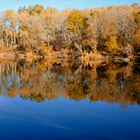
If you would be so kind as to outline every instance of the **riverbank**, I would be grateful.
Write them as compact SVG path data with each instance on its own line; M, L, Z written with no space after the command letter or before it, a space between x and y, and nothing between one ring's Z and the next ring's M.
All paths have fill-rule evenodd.
M82 56L76 57L76 56L74 57L66 55L62 55L62 53L55 52L51 55L45 56L40 55L30 52L22 53L24 52L18 52L20 51L16 52L12 51L11 52L7 51L9 52L0 52L0 59L3 60L8 60L12 61L13 59L13 61L17 59L23 59L27 61L32 61L38 59L78 59L90 61L101 60L110 60L121 61L125 61L127 62L135 60L138 57L136 56L132 56L127 58L115 57L113 58L109 56L103 56L99 54L93 55Z
M104 60L108 60L123 61L128 62L136 59L138 57L134 55L129 56L125 58L117 56L113 56L113 57L110 55L109 54L103 55L98 52L91 53L87 53L83 52L83 53L74 52L67 50L57 51L53 51L50 53L45 53L43 54L39 52L33 52L32 50L28 50L24 51L17 50L17 48L13 49L13 46L5 49L1 48L0 51L0 60L8 60L13 61L17 59L22 59L28 61L32 61L38 59L65 59L72 60L79 59L83 61L87 61Z

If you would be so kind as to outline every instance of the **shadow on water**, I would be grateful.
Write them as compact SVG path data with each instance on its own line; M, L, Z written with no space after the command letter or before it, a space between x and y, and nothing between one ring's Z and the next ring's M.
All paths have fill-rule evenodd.
M56 60L58 61L52 60L48 60L37 62L32 63L28 63L24 60L16 62L1 62L0 67L0 83L1 95L10 97L14 97L19 96L24 99L34 101L41 102L47 99L55 99L61 96L75 100L88 99L93 102L98 101L106 101L112 103L138 104L140 104L140 61L139 59L131 63L123 62L108 62L104 61L100 62L86 62L86 64L81 61L72 61Z

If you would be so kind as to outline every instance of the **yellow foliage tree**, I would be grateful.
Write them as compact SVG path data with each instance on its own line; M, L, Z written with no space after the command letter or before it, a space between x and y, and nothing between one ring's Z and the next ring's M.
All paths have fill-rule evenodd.
M140 45L140 29L139 29L134 36L134 40L135 44Z
M67 29L72 31L73 32L78 33L83 30L84 26L85 22L84 24L85 17L84 13L80 12L82 11L76 10L74 10L70 12L70 16L69 14L67 21L66 19L66 23Z
M108 40L105 44L106 47L107 45L107 50L110 52L115 53L116 52L118 48L117 37L115 36L111 36L109 40L109 42Z

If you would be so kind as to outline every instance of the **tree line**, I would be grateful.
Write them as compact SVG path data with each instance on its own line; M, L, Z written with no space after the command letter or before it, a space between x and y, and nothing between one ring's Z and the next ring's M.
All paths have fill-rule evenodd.
M8 10L0 13L0 46L5 49L10 47L14 50L29 51L29 50L35 53L46 55L53 52L65 50L68 50L74 53L77 52L78 54L89 53L95 54L95 53L99 52L103 55L109 54L110 55L116 55L120 56L125 57L133 53L139 52L140 48L140 4L135 3L130 6L114 6L91 9L78 10L76 9L66 10L60 11L54 8L46 8L42 5L38 5L26 7L20 7L18 11Z

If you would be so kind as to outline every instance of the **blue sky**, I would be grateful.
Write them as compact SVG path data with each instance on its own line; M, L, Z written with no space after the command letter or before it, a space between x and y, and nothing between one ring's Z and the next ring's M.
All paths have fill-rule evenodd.
M60 10L68 8L87 8L98 7L112 5L120 5L125 4L129 5L135 2L140 3L140 0L0 0L0 11L2 11L8 9L12 9L16 10L21 6L26 6L30 5L41 4L45 6L43 7L54 7L60 9Z

